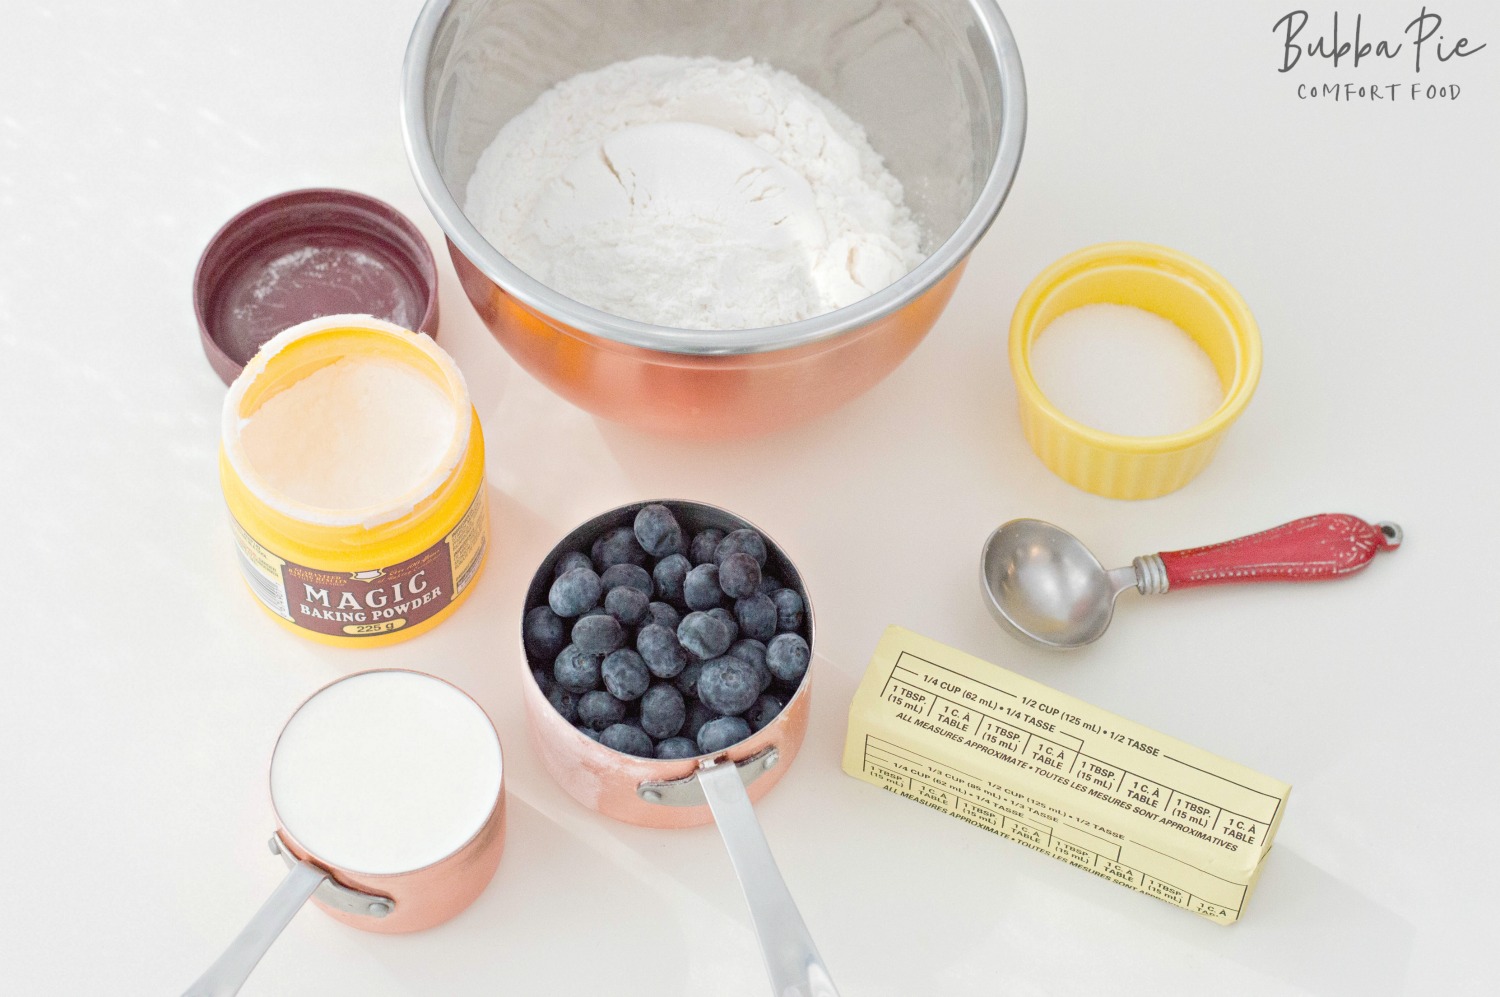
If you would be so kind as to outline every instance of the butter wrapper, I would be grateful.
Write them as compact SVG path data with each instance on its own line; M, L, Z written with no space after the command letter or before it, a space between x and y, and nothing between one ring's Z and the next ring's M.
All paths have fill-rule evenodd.
M1123 885L1222 923L1234 923L1242 914L1281 821L1290 786L1004 669L898 627L886 630L852 702L842 768L850 775Z

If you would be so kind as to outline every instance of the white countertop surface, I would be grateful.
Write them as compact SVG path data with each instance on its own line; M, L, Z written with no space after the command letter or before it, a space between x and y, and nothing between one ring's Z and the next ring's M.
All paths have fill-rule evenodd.
M0 990L16 994L177 994L211 961L281 878L264 785L273 738L299 700L334 677L373 666L416 666L455 681L489 710L504 738L511 811L506 854L492 887L458 920L414 937L369 936L306 909L276 943L244 991L248 995L763 994L767 991L746 912L715 830L651 831L617 824L575 805L545 774L525 732L512 638L530 566L571 526L618 503L664 495L702 498L756 519L793 551L816 597L822 656L810 736L795 767L757 813L843 994L1454 994L1494 992L1497 635L1492 569L1500 508L1500 339L1492 293L1500 262L1495 166L1500 159L1500 16L1482 0L1443 2L1447 27L1491 48L1448 63L1305 67L1283 75L1272 25L1290 4L1008 0L1031 91L1028 145L1014 191L934 333L891 378L833 416L769 439L737 445L676 445L595 422L524 375L478 322L441 251L443 343L466 371L487 436L493 557L469 603L432 634L387 649L347 653L277 628L241 589L214 461L223 386L200 355L189 294L197 254L223 220L261 196L300 186L346 186L389 200L442 244L407 170L397 120L398 69L416 2L257 3L10 3L0 44L0 572ZM882 629L897 622L1293 784L1278 843L1243 922L1225 929L848 778L838 768L847 702ZM1042 468L1020 435L1004 345L1010 311L1027 280L1065 251L1121 237L1168 244L1210 262L1242 290L1262 326L1266 364L1258 394L1208 470L1181 493L1141 504L1077 492ZM980 543L1001 520L1035 515L1074 531L1111 565L1145 552L1214 542L1323 510L1401 522L1406 546L1339 585L1210 590L1124 604L1104 641L1068 657L1026 649L995 628L974 579ZM1460 83L1458 101L1299 102L1297 82ZM1340 6L1344 33L1361 12L1369 35L1398 34L1421 5L1365 0ZM938 870L934 855L962 861L962 876Z

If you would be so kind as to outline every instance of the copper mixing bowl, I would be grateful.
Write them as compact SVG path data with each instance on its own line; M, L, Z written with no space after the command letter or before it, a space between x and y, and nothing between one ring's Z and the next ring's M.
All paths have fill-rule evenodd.
M756 0L550 0L429 0L418 18L405 57L402 102L403 133L415 179L443 232L465 292L494 335L522 366L566 400L604 418L663 435L712 438L754 435L795 424L832 410L876 384L910 354L937 319L956 286L968 255L996 217L1017 172L1025 128L1025 87L1018 51L1005 19L993 0ZM574 301L528 276L487 243L459 207L477 161L503 124L561 79L648 53L758 59L794 73L859 121L897 179L932 248L928 258L904 278L862 301L817 317L777 326L735 331L687 331L621 318Z

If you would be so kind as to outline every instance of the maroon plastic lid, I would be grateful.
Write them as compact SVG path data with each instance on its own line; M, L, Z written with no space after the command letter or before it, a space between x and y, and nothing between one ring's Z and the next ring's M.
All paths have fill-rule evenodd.
M265 342L281 331L309 319L341 313L368 314L436 337L438 322L437 269L430 247L413 223L389 204L359 193L337 189L303 189L276 195L254 204L230 219L211 239L199 261L194 279L194 305L205 355L227 385Z

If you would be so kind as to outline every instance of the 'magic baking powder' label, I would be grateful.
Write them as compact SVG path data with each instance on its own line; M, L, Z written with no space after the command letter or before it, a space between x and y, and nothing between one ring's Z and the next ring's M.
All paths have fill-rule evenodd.
M251 537L237 522L233 522L241 571L254 595L271 611L298 626L319 633L342 637L363 637L381 635L415 626L447 607L470 585L482 562L489 530L482 489L458 524L446 537L416 556L396 564L355 571L337 572L303 566L278 556Z

